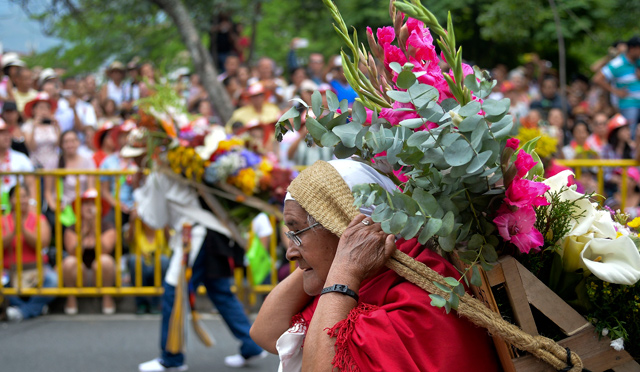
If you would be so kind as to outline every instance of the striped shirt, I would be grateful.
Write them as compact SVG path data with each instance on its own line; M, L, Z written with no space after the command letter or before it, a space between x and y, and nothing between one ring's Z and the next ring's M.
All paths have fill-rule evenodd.
M635 70L640 68L640 60L638 60L633 63L627 58L625 54L621 54L612 60L600 70L611 84L615 84L615 88L620 89L624 89L628 91L629 95L623 98L619 97L619 106L621 109L630 108L640 108L640 80Z

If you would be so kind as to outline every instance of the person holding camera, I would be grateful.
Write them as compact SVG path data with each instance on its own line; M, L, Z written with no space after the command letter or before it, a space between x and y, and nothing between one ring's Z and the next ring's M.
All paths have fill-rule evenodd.
M30 154L30 158L36 168L53 169L57 168L58 162L58 145L60 133L60 129L57 121L54 116L57 105L55 101L50 98L49 94L43 92L39 92L36 97L25 105L24 113L29 119L23 126L23 130L25 134L25 141Z

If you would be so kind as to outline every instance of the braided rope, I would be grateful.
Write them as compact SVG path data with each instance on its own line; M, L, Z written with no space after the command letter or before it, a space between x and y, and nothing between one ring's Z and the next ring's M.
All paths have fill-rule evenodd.
M460 296L460 303L457 310L459 314L465 317L475 324L487 329L490 333L498 335L517 348L528 352L559 370L567 368L567 350L551 339L541 336L533 336L523 331L518 327L506 321L498 314L489 309L480 301L469 295ZM396 250L386 265L404 278L428 292L447 298L448 294L434 285L433 281L446 285L443 277L435 271L422 263L415 260L401 251ZM583 363L577 354L571 353L570 358L572 367L566 371L579 372L583 370Z

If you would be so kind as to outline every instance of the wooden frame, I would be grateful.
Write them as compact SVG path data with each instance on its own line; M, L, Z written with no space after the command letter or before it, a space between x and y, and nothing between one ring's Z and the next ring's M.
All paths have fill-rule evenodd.
M533 335L538 335L538 330L531 309L532 305L556 325L567 337L557 343L581 356L585 368L593 372L602 372L610 369L616 372L640 372L640 365L625 351L616 351L610 347L610 340L607 336L599 340L594 328L589 322L545 285L514 258L506 255L498 263L490 272L481 271L482 287L471 287L475 295L494 311L499 312L493 293L492 287L504 284L513 313L515 322L525 331ZM504 372L537 372L556 371L553 367L530 355L521 356L508 344L498 336L494 336L494 341ZM455 259L455 264L460 268L465 264Z

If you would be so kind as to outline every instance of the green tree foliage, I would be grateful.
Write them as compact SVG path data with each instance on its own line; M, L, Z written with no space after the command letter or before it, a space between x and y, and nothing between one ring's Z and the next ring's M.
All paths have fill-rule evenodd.
M32 62L43 65L54 65L68 68L71 73L93 70L111 56L126 61L136 55L168 68L184 64L184 47L172 22L152 1L112 0L107 2L98 0L78 0L73 2L53 1L55 8L31 16L42 21L46 32L66 41L64 45L35 56ZM501 62L513 67L522 62L520 58L524 53L535 52L557 65L557 41L553 16L547 0L493 0L489 1L467 0L450 0L445 2L423 1L443 23L446 19L446 12L451 10L459 44L463 47L465 58L487 68ZM297 52L304 59L313 51L319 51L327 56L338 54L341 43L333 29L331 17L319 0L215 0L211 1L187 0L185 2L205 40L213 20L218 12L229 11L235 20L244 23L247 36L251 34L251 25L256 24L255 56L268 55L284 66L292 37L309 38L310 46ZM588 65L606 53L606 49L614 40L625 39L640 32L636 16L640 13L640 2L621 0L559 0L558 5L564 35L567 42L569 71L588 71ZM378 27L388 24L387 0L335 0L345 19L360 32L359 39L365 41L365 26ZM12 0L27 8L31 0ZM261 2L260 15L255 12L257 2Z

